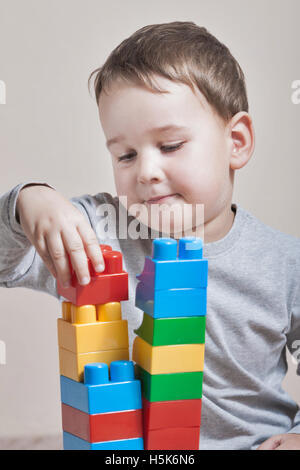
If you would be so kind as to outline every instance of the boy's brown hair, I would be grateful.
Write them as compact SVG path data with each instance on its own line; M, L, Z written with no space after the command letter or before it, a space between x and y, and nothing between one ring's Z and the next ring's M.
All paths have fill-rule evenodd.
M244 75L241 68L226 46L220 42L203 27L200 27L193 22L185 22L177 21L169 23L149 25L140 29L120 43L111 53L104 64L92 72L89 78L89 85L92 78L95 74L94 84L95 96L98 104L100 93L107 91L111 83L120 78L126 82L144 86L154 92L164 93L165 92L156 86L152 79L154 73L173 81L183 83L191 87L192 91L195 84L209 103L226 122L239 111L248 111L248 103Z

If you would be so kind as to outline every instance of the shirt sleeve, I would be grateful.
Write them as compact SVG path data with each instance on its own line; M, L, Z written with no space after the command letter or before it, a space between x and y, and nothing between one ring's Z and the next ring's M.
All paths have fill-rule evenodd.
M25 183L20 183L11 190L0 196L0 287L12 288L15 287L23 287L45 292L59 299L61 298L57 293L56 284L56 280L49 271L41 258L24 233L22 227L16 217L16 204L19 193L21 189L30 184L37 184L46 185L55 190L56 189L46 183L29 182ZM89 220L83 205L71 200L74 206L78 208L86 217Z
M299 385L298 390L300 390L300 286L298 286L298 289L294 299L291 316L291 321L289 331L287 335L287 347L293 358L297 363L297 367L296 372L298 376ZM300 434L300 406L299 409L295 416L293 426L289 431L289 433L295 433ZM298 403L300 400L300 392L299 397Z
M287 432L290 433L300 434L300 411L298 411L296 415L295 415L293 427Z

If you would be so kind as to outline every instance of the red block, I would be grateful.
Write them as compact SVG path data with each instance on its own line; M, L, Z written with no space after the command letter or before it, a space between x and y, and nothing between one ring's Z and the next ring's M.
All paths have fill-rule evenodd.
M58 280L57 283L57 293L69 301L78 306L90 304L103 304L108 302L128 300L128 274L122 268L122 254L117 251L113 251L109 245L100 245L105 263L105 270L101 273L96 273L89 259L89 268L91 279L89 285L81 286L78 282L75 272L70 263L71 271L71 286L65 289Z
M89 442L101 442L105 441L138 438L143 437L142 422L142 409L120 412L97 414L91 415L62 403L62 424L63 430Z
M187 427L185 428L170 428L151 430L144 432L144 450L199 450L200 427Z
M201 421L201 409L202 399L181 400L156 402L150 402L143 397L143 422L145 430L151 430L163 428L200 427Z

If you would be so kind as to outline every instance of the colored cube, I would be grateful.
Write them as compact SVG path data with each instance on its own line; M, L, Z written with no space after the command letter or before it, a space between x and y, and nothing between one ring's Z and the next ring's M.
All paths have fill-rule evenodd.
M97 362L105 363L109 366L113 361L122 360L129 360L129 352L128 348L124 349L117 349L77 354L62 348L59 348L59 354L60 374L64 376L79 382L83 382L84 374L84 369L85 365Z
M206 288L189 288L179 289L157 290L141 282L139 282L136 288L136 292L135 305L149 315L155 318L166 318L194 316L202 316L206 314L207 293Z
M113 361L110 366L110 378L109 380L108 365L103 363L89 364L84 367L84 383L77 382L64 376L60 376L61 382L61 402L89 414L95 414L129 410L141 409L142 405L141 398L141 386L140 381L134 378L134 370L132 361Z
M144 313L142 325L134 331L138 336L154 346L159 346L179 344L190 344L205 343L205 330L206 316L192 317L164 318L159 318L155 319L148 314Z
M202 397L203 372L189 372L169 374L158 374L152 375L137 365L135 367L137 377L141 380L142 386L142 396L146 398L149 402L179 400L198 399Z
M151 430L147 430L144 435L144 442L145 450L198 450L199 448L200 430L199 426L197 427L167 428Z
M65 450L144 450L143 442L143 438L126 439L122 440L108 441L95 443L91 443L75 436L67 432L63 432L63 445Z
M63 430L91 443L106 441L138 438L143 437L142 414L142 409L109 413L93 414L87 414L77 409L64 404L62 404L62 418Z
M178 247L178 257L177 254L177 242L173 239L157 239L153 241L153 254L152 258L146 256L143 272L136 277L144 284L147 284L154 289L158 290L162 290L186 288L206 288L208 276L208 261L202 258L203 245L202 240L191 237L187 237L179 240Z
M128 325L127 320L103 321L96 321L92 323L83 323L73 324L60 318L58 320L58 343L60 347L75 353L85 353L116 349L124 349L128 348ZM94 309L96 310L96 306L90 305L86 305L85 308ZM102 361L93 361L97 363Z
M141 338L137 336L134 341L133 346L132 358L138 365L151 374L167 374L185 372L190 372L203 371L204 363L204 344L186 344L162 346L152 346Z
M128 300L128 275L122 268L122 255L119 251L104 251L103 256L105 264L105 270L101 273L96 273L90 266L90 272L91 280L89 284L84 286L80 285L73 274L72 280L72 284L69 288L64 288L61 283L57 281L57 293L62 296L77 306L96 304L102 304L110 302L118 302L124 300Z
M149 402L144 396L142 400L143 406L143 421L145 429L151 430L156 429L176 427L174 428L193 427L200 426L201 420L201 411L202 399L166 401L156 402Z

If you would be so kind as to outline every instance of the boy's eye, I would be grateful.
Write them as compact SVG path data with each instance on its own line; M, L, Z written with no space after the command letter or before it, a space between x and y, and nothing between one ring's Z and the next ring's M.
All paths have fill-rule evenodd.
M162 146L161 149L165 152L170 152L175 151L180 148L183 144L185 142L181 142L173 146ZM128 154L118 157L118 160L119 162L124 161L130 161L134 156L135 158L136 153L132 153Z
M178 149L182 146L184 142L181 142L173 146L162 146L161 149L166 152L170 152L174 151Z
M128 154L118 157L118 160L119 162L124 161L129 161L136 155L132 153L130 154Z

